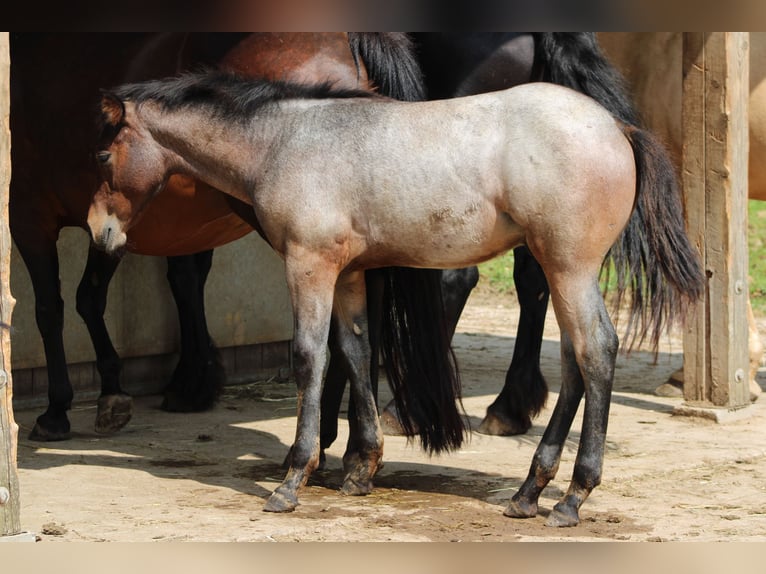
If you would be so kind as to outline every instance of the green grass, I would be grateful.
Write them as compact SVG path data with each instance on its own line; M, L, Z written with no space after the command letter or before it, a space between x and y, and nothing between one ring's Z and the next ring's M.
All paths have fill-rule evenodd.
M754 314L761 316L766 315L766 202L750 200L749 204L748 243L749 247L750 293Z
M749 205L749 231L748 235L751 301L755 315L766 316L766 202L750 200ZM479 265L481 277L481 284L488 287L491 291L499 293L514 293L513 274L513 255L512 251L502 256Z

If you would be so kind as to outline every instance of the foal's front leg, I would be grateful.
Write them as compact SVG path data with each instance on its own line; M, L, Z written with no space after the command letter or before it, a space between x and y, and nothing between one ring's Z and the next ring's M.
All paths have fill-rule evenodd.
M286 277L291 296L295 321L294 350L294 368L297 387L297 428L290 458L290 466L284 480L277 488L267 501L264 510L271 512L288 512L294 510L298 503L298 491L306 482L319 463L320 443L319 436L320 406L323 370L326 360L326 347L328 339L333 299L333 293L337 272L334 266L319 255L301 249L297 249L286 257Z

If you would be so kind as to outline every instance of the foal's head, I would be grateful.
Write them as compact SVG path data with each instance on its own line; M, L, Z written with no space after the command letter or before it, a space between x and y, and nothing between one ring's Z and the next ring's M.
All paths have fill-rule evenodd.
M94 197L88 219L95 242L110 251L120 248L113 243L135 224L149 201L157 194L173 173L187 169L188 153L193 146L191 141L183 141L181 126L197 126L203 143L195 147L199 151L209 133L205 128L208 120L233 126L248 126L256 115L278 114L280 101L292 99L309 99L373 97L370 92L334 88L329 84L308 85L247 79L226 72L209 71L121 86L113 92L103 92L100 104L101 141L95 156L102 175L103 183Z

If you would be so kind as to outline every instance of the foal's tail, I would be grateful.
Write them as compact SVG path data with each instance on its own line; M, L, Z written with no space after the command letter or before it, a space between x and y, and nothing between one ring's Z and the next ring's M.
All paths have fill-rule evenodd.
M364 63L369 78L377 88L380 94L403 101L419 101L425 99L425 91L422 74L414 52L411 39L404 33L349 33L349 44L358 66L360 61Z
M534 68L532 74L533 79L559 84L576 90L593 98L623 123L636 126L641 125L639 117L625 84L624 78L608 60L603 53L593 32L560 33L534 33L535 53Z
M627 350L643 342L648 334L652 346L656 350L663 330L677 319L683 318L689 303L697 300L703 293L705 280L697 251L691 244L685 230L682 201L675 170L665 149L650 133L638 128L642 123L621 75L601 51L594 33L535 33L535 78L570 87L593 98L625 125L625 134L633 148L637 170L637 196L635 210L617 244L612 247L604 267L608 278L610 262L618 280L614 307L618 309L626 293L630 292L631 302L625 341Z
M458 406L461 394L461 389L455 356L450 346L450 333L446 318L442 296L440 271L428 269L391 268L386 270L381 341L384 364L402 425L407 436L419 435L423 448L431 453L459 448L462 443L465 427Z
M624 126L624 132L634 151L637 173L637 194L635 208L623 233L609 253L617 279L616 308L618 308L626 292L630 291L632 298L626 334L627 349L642 343L648 333L652 347L656 351L662 331L677 319L683 319L690 303L696 302L703 294L706 282L698 251L691 243L685 229L682 200L674 167L665 149L650 132L631 126Z

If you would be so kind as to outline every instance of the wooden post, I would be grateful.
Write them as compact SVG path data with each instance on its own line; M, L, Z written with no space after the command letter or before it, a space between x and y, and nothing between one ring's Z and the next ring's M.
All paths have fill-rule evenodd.
M9 111L10 103L9 78L10 67L9 44L9 34L5 32L0 34L0 537L15 536L20 534L20 519L19 488L16 463L17 452L18 428L14 420L12 408L12 397L10 327L12 310L15 302L10 293L10 257L11 241L8 223L8 201L11 164L10 155Z
M684 406L679 409L680 414L701 414L717 420L722 412L732 412L749 404L748 367L747 279L748 275L747 228L749 55L749 33L684 33L683 88L683 164L682 177L690 236L700 250L707 279L706 293L686 327L684 342Z

